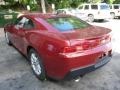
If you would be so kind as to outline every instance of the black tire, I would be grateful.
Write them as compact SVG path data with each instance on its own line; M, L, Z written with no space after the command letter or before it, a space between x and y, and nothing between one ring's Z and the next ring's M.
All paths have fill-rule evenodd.
M42 63L42 60L38 54L34 49L30 49L29 54L28 54L28 58L29 58L33 72L36 75L37 78L42 81L46 80L45 70L44 70L44 67ZM37 70L35 70L35 67L33 66L33 63L35 64L36 63L37 65L36 68L38 68L38 72L37 72ZM37 58L35 62L33 62L34 60L32 59L33 57L32 55L35 55L36 58ZM38 68L40 66L40 68ZM40 65L38 66L38 65ZM34 59L35 59L35 58ZM39 73L38 73L39 72Z
M93 22L94 20L94 16L91 14L89 14L88 17L88 22Z
M120 16L118 16L118 19L120 19Z
M99 22L103 22L105 20L103 19L99 19Z
M8 45L12 45L12 44L10 40L7 32L5 32L5 36L6 42Z

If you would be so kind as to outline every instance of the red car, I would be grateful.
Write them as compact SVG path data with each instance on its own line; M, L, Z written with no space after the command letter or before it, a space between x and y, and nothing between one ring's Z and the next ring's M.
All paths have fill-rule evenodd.
M67 15L61 15L45 14L41 14L33 13L35 14L30 14L24 15L18 18L14 23L15 24L10 24L6 25L4 29L5 33L6 40L8 44L12 44L13 45L23 54L31 61L31 66L35 75L41 80L45 80L47 76L57 80L74 78L78 76L83 75L100 67L104 65L108 62L110 61L112 54L111 42L111 38L110 33L112 31L106 28L89 25L89 24L75 17Z

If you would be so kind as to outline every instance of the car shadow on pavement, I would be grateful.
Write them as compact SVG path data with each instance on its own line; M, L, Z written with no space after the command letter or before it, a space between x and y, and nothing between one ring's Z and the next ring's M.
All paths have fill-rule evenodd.
M101 23L105 23L109 22L109 20L105 20L102 19L98 20L94 20L94 22Z

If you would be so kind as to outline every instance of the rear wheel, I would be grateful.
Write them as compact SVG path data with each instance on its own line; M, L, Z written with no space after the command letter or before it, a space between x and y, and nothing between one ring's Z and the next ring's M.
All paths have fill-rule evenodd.
M32 49L29 51L29 55L28 56L31 63L31 66L34 73L37 77L39 79L43 81L46 79L45 72L42 62L42 60L38 54L34 49Z
M120 19L120 16L118 16L118 19Z
M116 18L115 17L115 13L110 13L112 19Z
M93 22L94 21L94 17L91 13L89 16L88 14L88 20L89 22Z
M103 19L99 19L99 22L103 22L105 20Z
M5 36L6 42L8 45L12 45L12 44L8 36L8 34L9 33L5 32Z

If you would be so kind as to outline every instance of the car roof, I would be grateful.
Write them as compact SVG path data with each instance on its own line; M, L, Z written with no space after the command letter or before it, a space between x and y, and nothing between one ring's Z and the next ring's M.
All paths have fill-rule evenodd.
M80 4L83 5L109 5L106 3L83 3L85 4Z
M59 10L69 10L67 9L56 9Z
M109 4L112 5L120 5L120 4Z
M78 8L83 5L90 5L88 6L95 5L99 5L97 6L104 5L109 5L106 3L83 3L85 4L80 4L78 7Z
M63 8L61 9L56 9L59 10L73 10L73 8Z
M72 15L60 14L55 14L49 13L45 14L41 13L28 13L21 16L25 16L33 18L44 18L42 19L52 18L63 17L67 17Z

